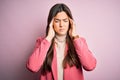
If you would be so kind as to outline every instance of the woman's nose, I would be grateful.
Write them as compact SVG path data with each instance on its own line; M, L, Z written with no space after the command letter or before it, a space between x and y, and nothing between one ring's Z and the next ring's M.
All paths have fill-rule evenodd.
M63 21L60 21L60 27L63 27L64 24Z

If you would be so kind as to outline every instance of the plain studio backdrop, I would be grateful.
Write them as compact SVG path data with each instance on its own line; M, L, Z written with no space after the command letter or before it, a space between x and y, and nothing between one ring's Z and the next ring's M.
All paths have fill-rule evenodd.
M85 38L88 44L89 48L93 53L95 56L97 60L97 65L95 69L95 70L89 72L85 71L84 72L85 80L120 80L120 61L119 63L120 57L120 0L0 0L0 80L35 80L39 77L39 73L33 73L29 71L26 67L26 62L33 51L36 39L40 36L44 36L47 23L47 17L50 9L54 4L59 3L65 3L71 9L76 25L76 27L77 33Z

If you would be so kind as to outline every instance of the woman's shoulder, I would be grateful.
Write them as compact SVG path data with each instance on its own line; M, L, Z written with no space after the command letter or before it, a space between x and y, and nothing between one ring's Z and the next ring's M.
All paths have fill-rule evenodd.
M74 41L86 41L85 37L81 36L77 37L79 38L74 39Z
M40 40L46 38L44 36L40 36L36 38L36 40Z
M40 36L36 38L36 41L39 42L45 39L45 37L44 36Z

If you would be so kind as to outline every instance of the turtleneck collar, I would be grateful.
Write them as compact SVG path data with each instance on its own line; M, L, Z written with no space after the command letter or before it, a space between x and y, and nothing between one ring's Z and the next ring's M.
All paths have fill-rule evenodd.
M58 42L65 42L66 40L66 35L61 36L57 35L55 35L55 40Z

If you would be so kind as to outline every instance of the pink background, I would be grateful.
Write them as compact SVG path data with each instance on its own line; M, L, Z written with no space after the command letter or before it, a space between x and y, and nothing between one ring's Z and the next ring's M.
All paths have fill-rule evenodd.
M120 57L120 0L70 0L39 0L0 0L0 80L34 80L38 78L39 73L32 73L26 69L26 62L28 58L32 52L34 47L35 41L38 36L41 36L45 35L45 31L48 13L50 8L56 3L60 2L67 4L71 10L73 14L74 19L76 23L77 33L85 37L89 46L89 47L94 54L97 59L97 66L95 70L90 72L88 72L84 71L85 79L88 80L120 80L120 61L119 63Z

